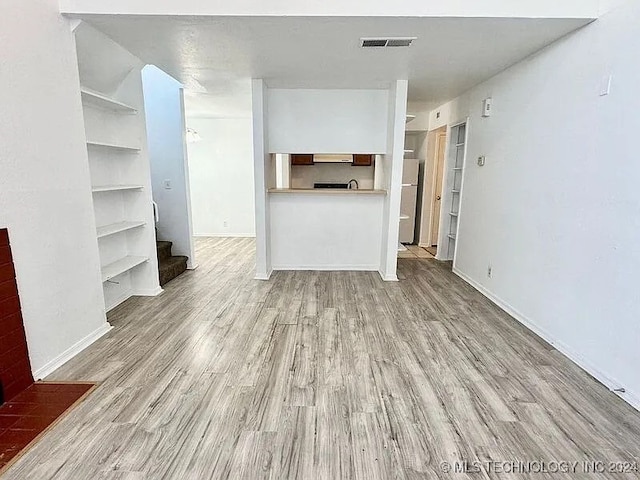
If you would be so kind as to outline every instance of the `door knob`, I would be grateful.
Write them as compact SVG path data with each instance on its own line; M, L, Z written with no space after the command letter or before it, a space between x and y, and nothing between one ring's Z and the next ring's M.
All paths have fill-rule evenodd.
M436 200L441 200L441 196L439 195L437 195L436 198Z

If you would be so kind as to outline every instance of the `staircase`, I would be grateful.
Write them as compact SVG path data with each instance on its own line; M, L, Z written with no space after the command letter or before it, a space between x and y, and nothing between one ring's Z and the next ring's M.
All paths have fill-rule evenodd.
M157 252L159 271L159 276L160 286L164 285L184 272L187 268L187 263L188 257L184 256L172 256L172 242L168 241L157 241Z

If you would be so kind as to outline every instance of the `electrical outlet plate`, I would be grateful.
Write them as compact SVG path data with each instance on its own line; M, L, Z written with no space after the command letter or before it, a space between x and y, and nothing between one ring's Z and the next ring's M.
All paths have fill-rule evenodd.
M477 162L478 166L480 166L481 167L485 165L486 157L484 156L479 156Z

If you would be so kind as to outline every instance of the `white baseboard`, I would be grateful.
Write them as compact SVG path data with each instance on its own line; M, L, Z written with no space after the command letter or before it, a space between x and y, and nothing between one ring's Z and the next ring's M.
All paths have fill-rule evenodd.
M188 270L194 270L198 268L199 266L200 265L196 263L194 264L190 264L192 263L188 262L187 267Z
M79 341L40 368L32 372L35 380L39 380L49 375L72 358L110 331L113 327L106 321L102 326Z
M151 289L139 289L134 291L133 295L138 296L148 296L150 297L157 296L163 293L165 291L159 285L157 288Z
M347 265L341 264L339 265L281 265L273 266L273 270L288 271L379 271L379 265Z
M269 280L272 274L273 270L270 270L266 272L256 272L255 276L254 277L255 280Z
M130 298L133 294L131 290L128 290L114 300L111 304L107 305L105 309L107 313L108 312L112 310L118 306L122 303Z
M469 284L528 329L551 345L570 360L596 379L614 393L636 409L640 411L640 395L627 389L618 381L609 375L605 373L574 351L571 347L556 339L548 332L535 325L536 324L506 302L496 296L481 285L456 268L454 267L453 272ZM614 391L622 388L625 388L625 393Z
M206 237L227 238L255 238L256 236L255 234L245 233L235 233L229 232L227 233L205 233L193 234L194 237Z
M395 282L399 281L397 276L396 274L388 275L379 270L378 271L378 272L383 281L391 282Z

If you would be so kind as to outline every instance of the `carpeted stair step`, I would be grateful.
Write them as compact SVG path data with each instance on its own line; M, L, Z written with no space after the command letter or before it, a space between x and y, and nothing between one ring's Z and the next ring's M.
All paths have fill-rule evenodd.
M157 256L159 261L165 260L171 257L172 242L168 241L157 241Z
M168 258L159 259L159 274L160 286L164 285L184 272L187 268L187 263L188 257L184 256L171 256Z

